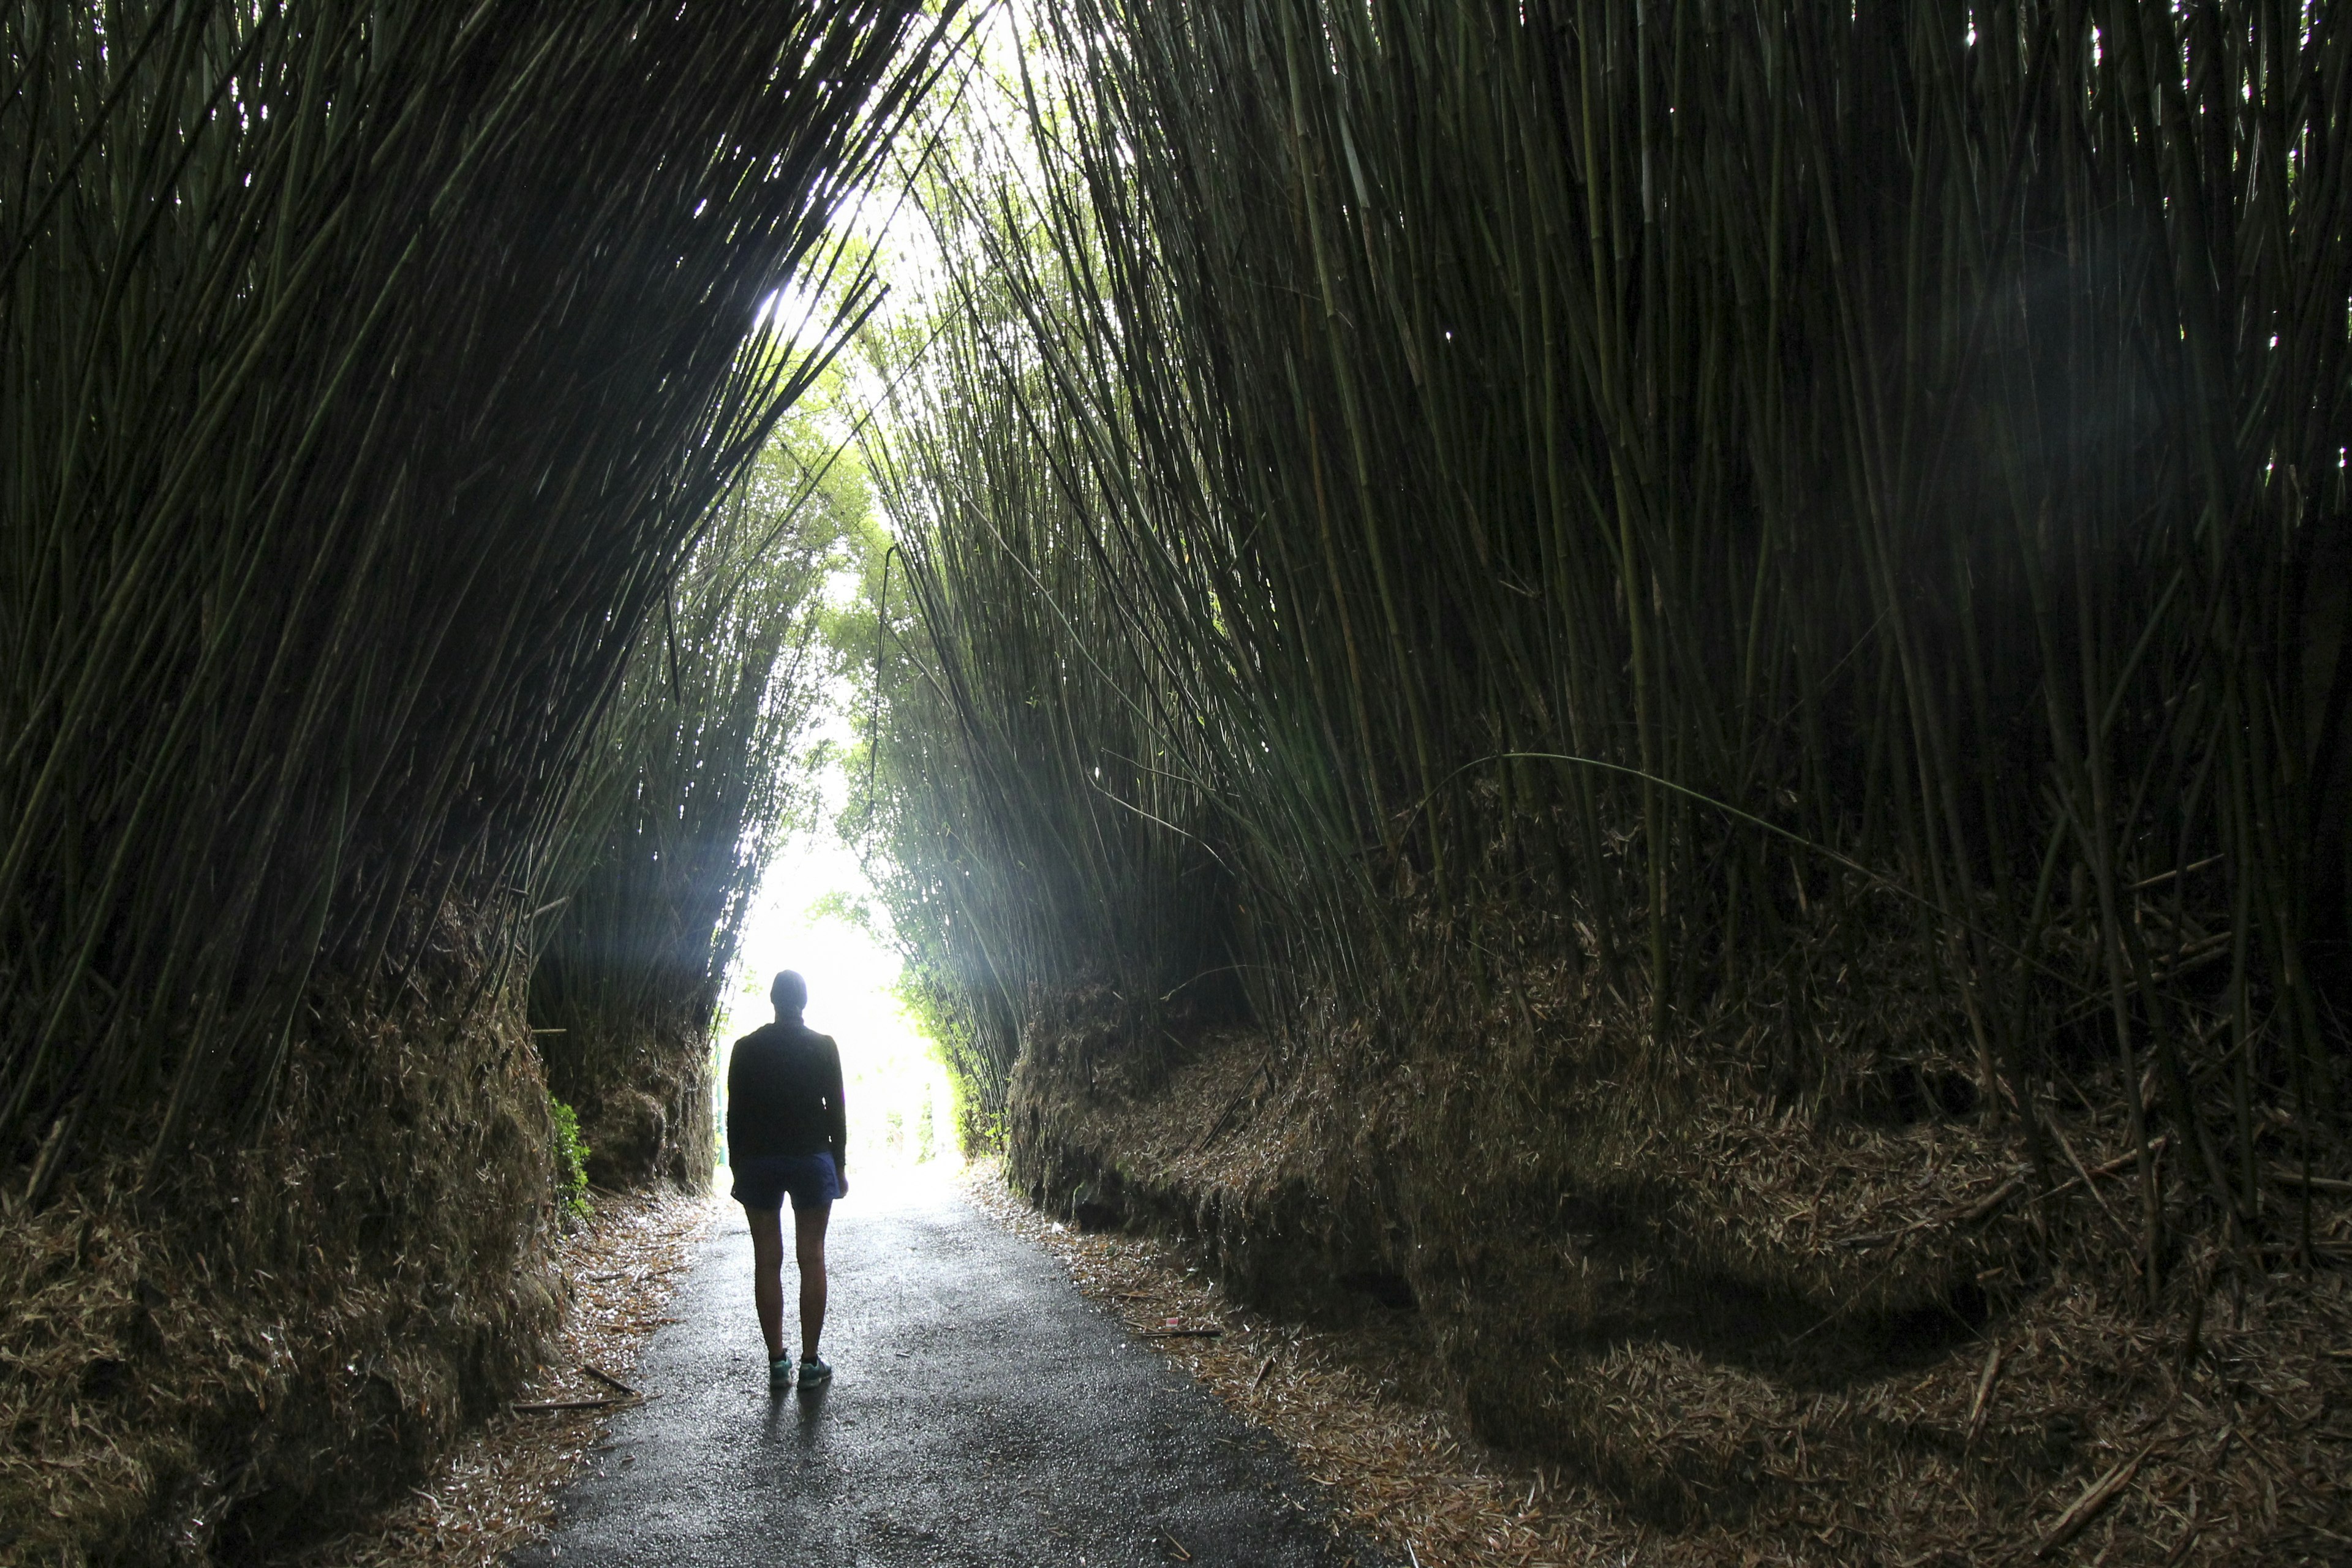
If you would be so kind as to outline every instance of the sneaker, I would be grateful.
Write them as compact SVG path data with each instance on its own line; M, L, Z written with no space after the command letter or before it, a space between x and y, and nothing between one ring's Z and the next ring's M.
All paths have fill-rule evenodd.
M803 1358L800 1363L798 1376L798 1386L804 1390L821 1386L828 1382L833 1374L833 1369L820 1359L811 1356Z
M772 1389L782 1389L793 1386L795 1380L794 1363L789 1354L783 1357L772 1360L770 1363L770 1377Z

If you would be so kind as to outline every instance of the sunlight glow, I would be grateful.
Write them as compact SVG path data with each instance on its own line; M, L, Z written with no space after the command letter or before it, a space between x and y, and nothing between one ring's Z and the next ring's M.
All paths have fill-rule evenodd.
M797 279L765 298L754 323L754 330L772 330L782 342L797 344L814 342L828 323L830 317L824 312L825 302L819 291Z
M859 860L831 826L847 788L840 761L851 735L837 696L819 737L835 742L832 757L816 776L823 800L819 821L798 831L772 863L750 917L712 1034L721 1125L719 1162L724 1165L724 1086L727 1055L734 1040L771 1020L767 992L775 972L790 968L801 972L808 984L807 1025L834 1037L841 1049L848 1121L848 1169L854 1184L859 1173L906 1169L920 1164L960 1165L950 1080L932 1047L905 1013L895 994L903 963L886 928L867 929L854 911L869 910L884 920Z

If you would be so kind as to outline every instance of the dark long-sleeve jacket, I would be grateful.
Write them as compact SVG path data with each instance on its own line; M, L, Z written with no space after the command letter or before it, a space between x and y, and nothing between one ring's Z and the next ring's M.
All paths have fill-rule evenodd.
M730 1163L763 1156L829 1152L845 1173L846 1131L840 1058L835 1042L793 1018L772 1023L738 1040L732 1048L729 1068L727 1131Z

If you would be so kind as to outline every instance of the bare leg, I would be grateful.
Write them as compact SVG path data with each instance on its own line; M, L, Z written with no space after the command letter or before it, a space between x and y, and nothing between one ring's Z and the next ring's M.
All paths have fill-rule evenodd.
M781 1265L782 1258L780 1213L776 1210L756 1210L747 1207L746 1213L754 1249L754 1294L758 1317L771 1362L782 1359Z
M803 1357L806 1360L816 1356L826 1306L826 1283L824 1241L830 1213L830 1205L810 1209L794 1211L796 1252L800 1280L800 1311Z

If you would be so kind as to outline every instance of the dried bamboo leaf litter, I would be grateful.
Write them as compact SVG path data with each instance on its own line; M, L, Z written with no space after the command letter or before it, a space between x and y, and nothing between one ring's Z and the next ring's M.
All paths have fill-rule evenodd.
M583 1466L609 1425L612 1406L565 1411L506 1411L488 1417L429 1479L366 1526L302 1555L297 1568L488 1568L551 1529L556 1493ZM616 1392L599 1372L626 1383L645 1343L667 1319L663 1310L716 1212L711 1196L663 1190L650 1194L598 1194L591 1217L564 1237L556 1251L565 1305L550 1356L517 1398L514 1405L604 1400Z
M547 1099L525 1022L512 998L484 983L496 970L484 926L445 908L418 940L423 955L400 984L315 986L266 1122L246 1148L194 1150L172 1163L164 1196L143 1193L136 1151L70 1175L47 1206L31 1210L13 1190L0 1203L0 1561L194 1562L256 1559L383 1504L523 1376L557 1313L548 1272L554 1233Z
M2183 1360L2189 1300L2156 1315L2125 1298L2094 1256L2066 1259L2021 1307L1926 1361L1841 1388L1803 1388L1639 1331L1573 1367L1572 1395L1542 1414L1583 1449L1576 1462L1498 1451L1470 1437L1462 1392L1443 1368L1426 1311L1318 1310L1304 1321L1243 1306L1223 1286L1266 1287L1243 1247L1202 1220L1185 1240L1082 1231L1022 1203L993 1175L979 1175L974 1194L1001 1221L1054 1251L1082 1287L1144 1333L1171 1324L1223 1329L1220 1336L1150 1342L1292 1447L1343 1516L1420 1563L1664 1563L2070 1562L2339 1563L2352 1548L2344 1479L2352 1443L2352 1291L2340 1267L2292 1275L2245 1270L2217 1248L2180 1260L2178 1272L2206 1286L2194 1354ZM1224 1101L1189 1078L1158 1109L1160 1136L1124 1127L1125 1203L1164 1222L1170 1189L1230 1231L1262 1226L1277 1211L1248 1187L1310 1142L1302 1107L1268 1116L1231 1151L1223 1185L1210 1163L1185 1153L1181 1178L1153 1164L1157 1154L1193 1147L1171 1103L1207 1120ZM1643 1485L1708 1492L1695 1510L1641 1494ZM2352 1240L2352 1205L2322 1221L2326 1238ZM1558 1365L1528 1369L1530 1384L1558 1381ZM1150 1208L1136 1194L1165 1182Z

